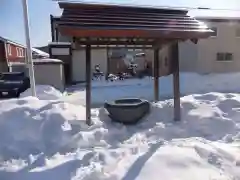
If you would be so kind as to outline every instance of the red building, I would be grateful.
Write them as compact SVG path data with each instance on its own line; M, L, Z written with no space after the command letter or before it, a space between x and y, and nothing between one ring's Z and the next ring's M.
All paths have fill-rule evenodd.
M0 71L8 71L8 67L10 63L19 62L17 63L21 62L24 63L25 61L25 52L26 48L24 46L14 42L8 40L1 37L0 38Z
M0 37L0 72L7 71L10 64L19 63L25 63L26 55L26 47L18 43L16 43L7 39ZM33 52L33 58L35 57L39 58L44 57L48 57L47 54L48 53L38 53L42 51L33 48L32 50Z
M5 43L6 47L5 51L6 59L9 62L24 62L25 58L25 54L26 48L18 44L10 42L7 42Z

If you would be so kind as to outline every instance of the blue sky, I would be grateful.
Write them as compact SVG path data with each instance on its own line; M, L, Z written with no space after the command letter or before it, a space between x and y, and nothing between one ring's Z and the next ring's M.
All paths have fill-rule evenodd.
M35 46L47 45L50 40L50 14L56 15L60 15L61 11L58 7L57 3L51 0L28 0L30 25L31 39L32 45ZM7 38L20 43L25 44L25 38L23 22L23 18L21 2L23 0L0 0L0 20L1 24L0 31L0 36ZM240 0L113 0L93 0L96 2L105 2L129 4L155 5L164 6L172 6L179 7L177 6L194 7L202 7L232 9L240 9ZM239 14L240 11L237 11L233 14ZM228 12L224 14L229 14ZM207 12L210 13L210 11Z

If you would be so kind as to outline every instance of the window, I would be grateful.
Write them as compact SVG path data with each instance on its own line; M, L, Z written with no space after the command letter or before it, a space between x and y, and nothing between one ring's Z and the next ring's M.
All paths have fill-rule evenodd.
M17 47L16 46L17 57L20 57L20 49Z
M232 61L233 59L233 54L231 53L217 53L217 61Z
M21 47L20 52L21 57L24 57L24 51Z
M237 28L236 31L236 37L239 37L240 39L240 28Z
M225 56L225 60L228 61L232 61L233 59L233 54L231 53L226 53Z
M217 29L216 27L211 27L211 30L214 31L212 35L212 37L217 37L217 32L218 34Z
M17 55L19 57L24 57L24 53L22 48L16 47Z
M8 54L9 55L11 56L12 54L11 49L11 45L9 44L7 44L7 48Z
M217 61L224 61L224 53L217 53Z

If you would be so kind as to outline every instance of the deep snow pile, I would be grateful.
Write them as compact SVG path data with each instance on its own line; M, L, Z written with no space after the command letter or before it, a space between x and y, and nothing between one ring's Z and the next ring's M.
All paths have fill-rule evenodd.
M42 100L29 97L17 100L9 100L0 102L0 173L0 180L39 180L43 179L50 180L54 179L63 180L97 180L101 179L108 180L143 180L147 179L156 180L162 179L167 180L177 179L182 180L226 180L230 179L235 180L240 179L240 96L236 94L208 93L183 97L181 102L182 112L182 122L173 122L173 101L169 100L153 104L151 114L136 126L125 126L111 122L103 108L92 110L94 126L88 127L84 124L85 114L84 107L63 102Z
M106 82L105 80L92 82L92 104L101 104L105 101L110 101L114 100L118 98L123 98L134 97L143 98L152 101L154 97L154 90L153 79L150 77L146 77L142 79L128 79L121 81ZM186 95L198 93L218 92L227 93L239 93L240 88L240 84L236 83L240 77L240 73L218 74L208 74L186 73L180 73L180 91L182 95ZM159 92L160 98L164 99L173 97L173 88L172 75L164 77L159 78ZM78 103L85 104L85 96L86 98L85 90L85 86L81 84L72 87L67 90L75 92L70 96L66 97L66 100L73 103Z
M36 85L36 94L38 98L38 99L45 100L57 100L63 96L63 92L62 94L60 91L49 85ZM27 97L32 96L31 90L30 88L25 91L26 92L21 93L20 97Z

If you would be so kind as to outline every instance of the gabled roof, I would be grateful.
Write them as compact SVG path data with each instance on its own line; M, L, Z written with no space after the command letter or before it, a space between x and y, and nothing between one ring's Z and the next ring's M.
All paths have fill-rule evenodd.
M209 29L202 23L187 15L187 10L147 7L125 6L106 4L96 4L78 3L60 2L59 7L64 9L61 17L58 22L59 30L64 34L79 37L122 37L161 38L177 38L181 39L194 38L205 38L211 35L212 31Z

